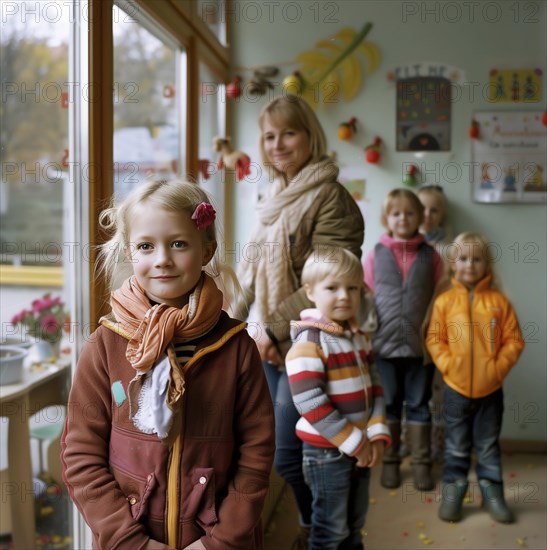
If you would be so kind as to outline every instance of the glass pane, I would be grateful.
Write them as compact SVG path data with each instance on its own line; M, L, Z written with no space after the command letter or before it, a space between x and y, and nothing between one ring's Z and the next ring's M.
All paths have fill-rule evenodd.
M114 53L114 188L117 195L121 197L145 178L152 175L162 178L169 178L185 170L181 163L181 146L182 126L179 107L183 94L179 76L182 72L177 66L181 58L180 50L169 44L168 37L161 39L118 7L114 6L113 23Z
M221 44L225 46L227 44L226 27L225 0L198 0L197 7L198 15L208 26L217 38ZM239 10L239 5L235 7Z
M0 105L0 266L2 278L0 288L0 342L21 345L27 353L20 375L8 377L14 384L6 382L6 371L2 371L2 411L7 415L0 418L0 485L3 489L0 515L0 547L33 548L35 541L41 541L43 548L72 548L72 505L60 476L59 438L65 415L64 407L60 404L37 411L36 401L41 383L47 383L48 391L62 394L70 374L69 362L70 338L63 329L69 327L69 282L64 278L64 268L75 253L74 243L70 243L67 221L67 205L70 187L69 162L69 107L84 94L69 75L69 63L71 8L68 2L51 2L47 3L13 1L3 2L0 40L0 67L2 98ZM41 335L29 334L28 325L12 325L12 319L24 309L31 309L33 302L42 298L47 293L65 303L55 320L61 340L61 362L50 355L45 362L39 360L37 340ZM20 407L19 396L29 397L26 413L30 413L30 443L26 440L23 426L28 420L26 415L11 414ZM8 486L28 488L27 498L9 491ZM41 301L34 309L46 307L46 301ZM52 337L56 330L46 330L41 326ZM35 384L34 392L30 393L31 384Z
M0 53L2 88L2 100L0 104L0 222L1 264L33 266L62 266L63 254L63 187L68 184L68 110L69 103L68 52L69 28L68 18L55 22L52 11L48 17L40 12L24 13L26 3L13 3L10 15L3 17L0 44Z
M220 92L220 87L224 85L212 73L205 64L200 63L200 92L199 115L199 184L212 195L218 212L219 219L223 220L224 186L224 172L216 167L219 154L213 150L213 138L218 137L224 137L225 129L225 117L224 112L225 104L219 100L225 95ZM216 93L211 93L212 89Z

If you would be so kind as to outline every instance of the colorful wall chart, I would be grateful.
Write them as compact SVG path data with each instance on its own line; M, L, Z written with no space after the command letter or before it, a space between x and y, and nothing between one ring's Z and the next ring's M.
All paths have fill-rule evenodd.
M438 76L418 76L408 78L398 79L396 83L397 93L397 151L448 151L451 147L451 85L449 79Z
M492 102L529 103L540 102L542 94L542 69L492 69L489 76L488 99Z
M472 140L472 167L471 182L473 186L473 197L475 201L490 203L518 202L547 203L547 128L542 111L519 111L507 112L493 111L475 113L473 118L479 123L480 131L479 138Z

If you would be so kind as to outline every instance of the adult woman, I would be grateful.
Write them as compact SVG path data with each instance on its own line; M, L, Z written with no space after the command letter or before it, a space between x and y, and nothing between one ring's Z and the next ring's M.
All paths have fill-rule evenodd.
M292 487L299 510L302 530L294 548L308 548L304 545L311 519L311 493L303 478L301 441L295 436L295 425L299 416L293 404L284 365L284 357L291 344L289 323L291 319L299 319L300 311L311 306L299 281L304 263L314 247L329 246L340 246L348 249L359 257L364 236L364 221L359 209L349 193L337 180L339 168L326 153L326 137L315 114L306 102L297 96L283 96L273 100L263 108L259 118L261 133L260 146L263 163L274 177L267 194L257 205L258 222L249 239L258 252L255 256L246 255L238 269L238 275L243 292L233 311L234 317L256 321L256 340L264 365L269 386L275 406L276 422L276 451L275 466L278 472Z

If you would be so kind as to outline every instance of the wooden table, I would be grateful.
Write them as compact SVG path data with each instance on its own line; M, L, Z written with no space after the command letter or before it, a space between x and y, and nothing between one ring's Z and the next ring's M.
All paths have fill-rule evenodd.
M0 416L9 417L8 442L9 483L1 488L1 503L10 502L12 519L12 534L14 549L29 550L35 548L35 510L33 488L29 423L29 417L50 405L67 404L71 370L69 369L70 361L63 359L54 364L44 364L39 368L35 365L25 367L22 383L0 386Z

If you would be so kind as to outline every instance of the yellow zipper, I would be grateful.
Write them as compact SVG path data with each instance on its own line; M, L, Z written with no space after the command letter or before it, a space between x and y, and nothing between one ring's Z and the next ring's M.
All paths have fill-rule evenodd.
M168 545L177 549L179 535L178 531L179 521L179 501L177 497L179 482L180 465L182 454L182 445L181 436L179 432L171 450L171 459L168 470L167 505L167 535ZM246 328L247 323L242 323L229 331L221 338L211 345L201 349L185 364L183 370L187 371L189 367L206 354L216 350L222 346L232 337Z
M180 465L181 455L180 451L181 445L181 437L179 433L173 445L171 455L171 462L169 467L168 476L167 499L167 525L168 545L175 549L178 545L178 527L179 505L177 496L178 482L178 473L180 470Z

